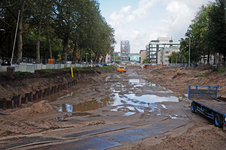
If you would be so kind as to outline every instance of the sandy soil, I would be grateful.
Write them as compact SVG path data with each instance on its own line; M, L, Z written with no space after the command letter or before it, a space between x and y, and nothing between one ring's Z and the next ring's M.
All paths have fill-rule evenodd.
M197 84L202 85L212 85L219 86L219 96L226 97L226 87L224 86L226 82L225 74L221 74L214 72L207 66L200 67L193 71L189 70L183 70L183 68L172 68L161 66L163 67L150 67L146 69L142 69L138 67L129 67L127 73L118 73L115 71L107 72L97 68L99 73L89 74L79 74L75 76L79 79L79 84L68 90L49 97L41 101L25 103L20 107L15 109L1 110L0 111L9 115L0 115L0 138L5 139L13 137L19 138L25 135L37 135L58 137L72 133L97 129L114 125L130 125L137 126L151 124L154 120L157 122L167 119L174 114L179 114L176 116L187 121L186 125L175 130L162 135L143 139L117 147L111 149L212 149L225 149L226 133L220 129L214 127L211 121L199 115L190 113L190 103L183 94L187 94L188 86ZM117 96L117 90L121 99L123 99L123 94L133 93L137 96L147 94L150 90L158 90L158 87L144 87L140 89L128 84L128 80L133 78L144 79L147 81L166 87L166 91L170 90L174 92L167 94L180 97L180 103L173 103L167 102L157 103L155 108L150 112L153 108L145 107L142 114L137 110L129 109L129 105L121 100L120 103L124 107L118 107L114 105L107 105L112 102L111 97ZM47 85L54 81L43 77L43 81L38 84L38 80L33 86L42 88L43 82ZM70 73L63 77L59 75L57 83L64 82L71 80ZM117 75L121 77L107 81L107 77L111 75ZM0 85L4 92L6 93L8 85L4 82L6 86ZM17 83L25 82L29 85L28 79L23 79ZM168 109L161 109L163 103ZM133 115L124 116L128 111ZM23 86L19 86L18 91L22 91ZM67 109L73 109L71 113ZM84 109L83 105L89 106ZM98 101L102 102L101 106ZM159 112L162 116L158 116Z
M206 65L205 65L197 67L194 71L189 70L185 70L182 68L172 68L163 66L161 67L149 67L148 69L144 69L138 74L144 76L149 80L155 83L160 84L165 87L172 90L176 95L181 96L188 93L188 85L208 85L217 86L219 87L218 91L219 91L218 97L226 97L226 74L224 73L217 73L216 71L212 71L211 67L210 67Z

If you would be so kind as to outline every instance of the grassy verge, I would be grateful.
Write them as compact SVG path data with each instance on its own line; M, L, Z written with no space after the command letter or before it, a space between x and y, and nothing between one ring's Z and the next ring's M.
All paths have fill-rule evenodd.
M225 67L221 67L218 69L218 73L222 73L226 72L226 68Z
M107 66L103 66L104 71L106 72L114 70L116 70L116 69L114 65L111 65Z

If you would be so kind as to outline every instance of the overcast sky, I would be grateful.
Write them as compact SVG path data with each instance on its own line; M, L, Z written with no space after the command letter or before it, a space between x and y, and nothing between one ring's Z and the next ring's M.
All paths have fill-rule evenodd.
M117 42L115 46L115 51L120 52L120 40L130 40L131 53L139 53L140 50L145 50L145 46L152 40L155 40L159 37L172 37L173 39L177 39L184 38L188 27L195 16L199 9L204 3L205 6L209 2L213 2L216 0L99 0L101 13L106 20L115 30L115 38Z

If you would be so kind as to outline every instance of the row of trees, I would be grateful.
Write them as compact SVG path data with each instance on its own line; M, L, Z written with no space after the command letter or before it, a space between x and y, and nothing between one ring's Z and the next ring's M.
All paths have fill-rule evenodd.
M213 3L209 3L209 4L205 6L202 6L192 22L189 27L185 35L187 38L183 39L182 37L180 47L180 52L178 53L173 53L170 57L170 62L171 60L175 63L176 57L178 62L182 62L182 60L184 60L188 63L189 55L189 39L190 41L190 56L191 62L195 61L196 62L201 59L201 56L203 56L207 55L207 63L209 63L210 57L210 55L214 55L216 53L222 54L225 62L226 60L226 24L225 15L224 4L224 0L215 0L217 1Z
M36 58L36 63L40 63L40 58L46 59L49 58L54 58L60 60L65 63L66 59L71 59L74 64L77 61L82 61L86 56L91 61L99 60L101 56L105 57L107 53L113 52L114 47L112 46L116 43L114 37L114 29L110 27L102 16L99 9L99 3L95 0L38 0L40 1L32 0L1 0L0 5L0 29L4 29L4 31L0 31L0 57L11 57L13 47L14 37L17 21L17 17L20 10L20 13L17 38L17 43L15 51L18 63L22 61L22 57Z

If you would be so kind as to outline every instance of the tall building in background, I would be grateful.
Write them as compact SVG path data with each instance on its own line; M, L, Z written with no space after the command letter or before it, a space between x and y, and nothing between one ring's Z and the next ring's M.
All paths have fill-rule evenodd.
M165 65L170 63L169 61L169 57L173 51L175 52L179 52L180 50L180 40L174 40L169 37L160 37L156 40L151 40L148 45L147 47L146 45L147 50L147 54L146 55L150 63L158 64L162 64Z
M126 41L121 41L121 57L120 55L121 62L125 61L129 61L130 57L130 45L128 40L124 40Z

